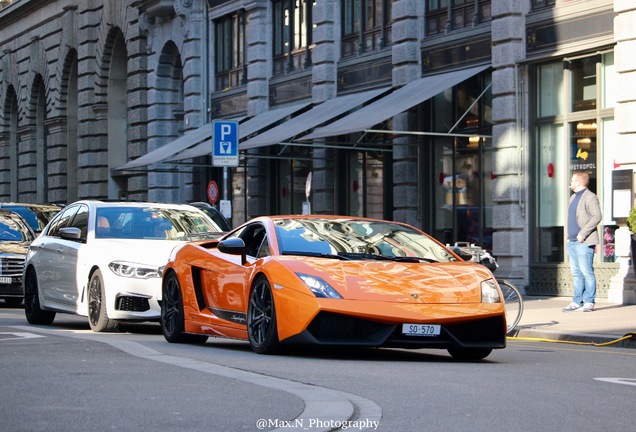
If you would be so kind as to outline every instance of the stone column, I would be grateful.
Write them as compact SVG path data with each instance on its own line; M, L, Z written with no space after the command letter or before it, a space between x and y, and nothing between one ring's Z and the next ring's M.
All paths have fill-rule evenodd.
M246 6L247 50L247 66L248 82L247 86L248 106L248 115L253 116L267 111L269 107L269 78L271 74L271 64L268 60L271 56L271 46L269 42L269 29L271 21L265 2L254 1ZM264 214L269 214L271 206L267 196L269 176L267 174L267 164L263 159L249 158L247 163L248 177L248 183L247 219ZM250 154L258 154L263 150L258 149L249 151Z
M95 199L108 199L108 182L104 180L109 178L107 145L108 137L107 131L108 127L108 108L107 104L100 103L90 106L90 113L86 113L80 117L90 119L85 126L80 119L78 134L81 138L78 144L78 195L80 199L86 198Z
M11 201L11 158L10 154L11 148L11 138L9 128L3 131L0 129L0 200L5 201Z
M417 17L417 0L398 0L393 3L392 12L393 16L392 35L393 44L392 51L392 60L393 64L392 79L394 87L401 87L421 77L418 18ZM395 134L393 150L393 201L394 205L393 218L416 226L421 226L421 216L418 212L418 168L417 147L406 145L415 139L410 135L399 136ZM393 130L402 131L410 130L409 125L410 115L407 111L393 118Z
M78 48L78 159L77 164L78 198L108 199L108 180L110 176L108 170L108 107L105 103L96 101L95 92L98 76L95 70L98 50L96 43L98 37L101 20L101 14L97 11L83 13L78 15L78 24L79 34L77 38L80 42Z
M521 96L519 77L521 72L517 66L519 61L525 57L524 32L525 25L524 12L525 2L517 0L501 0L492 3L492 58L493 130L492 134L494 152L492 158L493 173L496 177L493 183L493 227L496 231L493 235L493 255L497 256L500 267L497 271L498 276L524 282L528 281L528 238L524 231L527 230L525 180L524 173L528 172L526 148L522 144L520 108L525 102Z
M616 162L625 166L636 164L636 125L633 120L636 115L636 59L633 54L636 49L635 29L636 25L636 3L630 0L615 0L614 5L614 10L616 14L614 21L614 36L616 41L615 54L616 83L615 87L617 91L615 110L616 135L614 144ZM620 265L619 272L611 278L608 293L608 300L613 303L624 304L636 304L636 280L633 269L635 262L635 257L631 256L631 235L627 227L621 227L615 231L615 254Z
M126 46L128 57L127 71L128 75L127 84L127 107L128 113L127 120L128 156L143 154L149 151L148 144L148 57L147 42L146 38L141 37L143 25L140 21L139 10L135 9L128 9L126 16L128 30L123 34L126 38ZM118 182L126 181L125 190L127 199L149 200L149 177L144 173L130 175L127 179L110 179ZM112 161L109 161L109 171L114 168ZM156 196L153 200L160 200Z
M67 187L67 126L66 117L56 117L58 118L46 120L46 125L49 132L47 138L47 154L46 158L47 162L48 184L48 202L61 203L67 203Z
M18 128L17 134L19 135L18 154L18 189L17 200L23 202L39 202L37 191L37 179L36 128L33 126Z
M314 47L312 53L313 65L312 69L313 91L313 102L322 102L337 96L337 62L339 55L338 39L340 6L338 0L325 0L315 4L313 11L313 23L315 27L313 33ZM313 149L313 157L312 194L310 198L313 213L324 214L333 214L335 210L335 190L334 151L330 149Z
M615 67L617 75L615 116L616 128L615 154L617 160L621 165L636 164L636 123L633 119L636 115L636 58L633 54L636 50L636 2L629 0L615 0L614 5L614 10L616 14L614 21L614 28L616 44L615 51Z

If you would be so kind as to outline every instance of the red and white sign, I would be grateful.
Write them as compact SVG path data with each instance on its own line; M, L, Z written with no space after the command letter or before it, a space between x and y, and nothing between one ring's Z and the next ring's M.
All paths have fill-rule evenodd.
M207 196L209 201L211 204L215 204L218 200L219 194L219 190L217 185L215 181L210 181L208 184L207 192Z

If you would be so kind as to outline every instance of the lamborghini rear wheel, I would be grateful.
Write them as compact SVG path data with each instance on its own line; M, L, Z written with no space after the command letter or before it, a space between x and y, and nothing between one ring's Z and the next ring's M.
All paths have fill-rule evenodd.
M171 273L166 276L164 284L163 298L161 304L161 324L163 335L168 342L175 343L183 343L202 344L206 342L208 337L204 335L197 335L184 333L184 308L179 280L175 273Z
M260 276L256 280L251 292L248 309L248 316L247 321L249 342L253 351L262 354L270 354L276 352L280 346L277 331L276 314L271 287L266 277Z

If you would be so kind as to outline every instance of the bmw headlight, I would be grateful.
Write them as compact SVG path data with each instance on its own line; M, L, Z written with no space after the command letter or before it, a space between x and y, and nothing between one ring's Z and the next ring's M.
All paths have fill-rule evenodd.
M155 278L159 278L163 275L159 266L151 266L143 264L120 261L112 261L108 266L112 272L119 276L123 277L144 279Z
M499 293L499 291L495 282L492 278L481 282L481 299L482 303L500 303L501 299Z
M322 279L318 277L310 275L300 273L296 273L312 292L316 297L321 298L333 298L342 299L342 296L332 287L328 283Z

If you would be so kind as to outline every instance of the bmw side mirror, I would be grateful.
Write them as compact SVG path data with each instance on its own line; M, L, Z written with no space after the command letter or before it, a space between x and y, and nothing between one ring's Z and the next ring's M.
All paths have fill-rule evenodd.
M68 240L80 240L81 238L81 231L79 228L73 227L65 227L67 228L62 228L59 230L59 234L61 238Z

